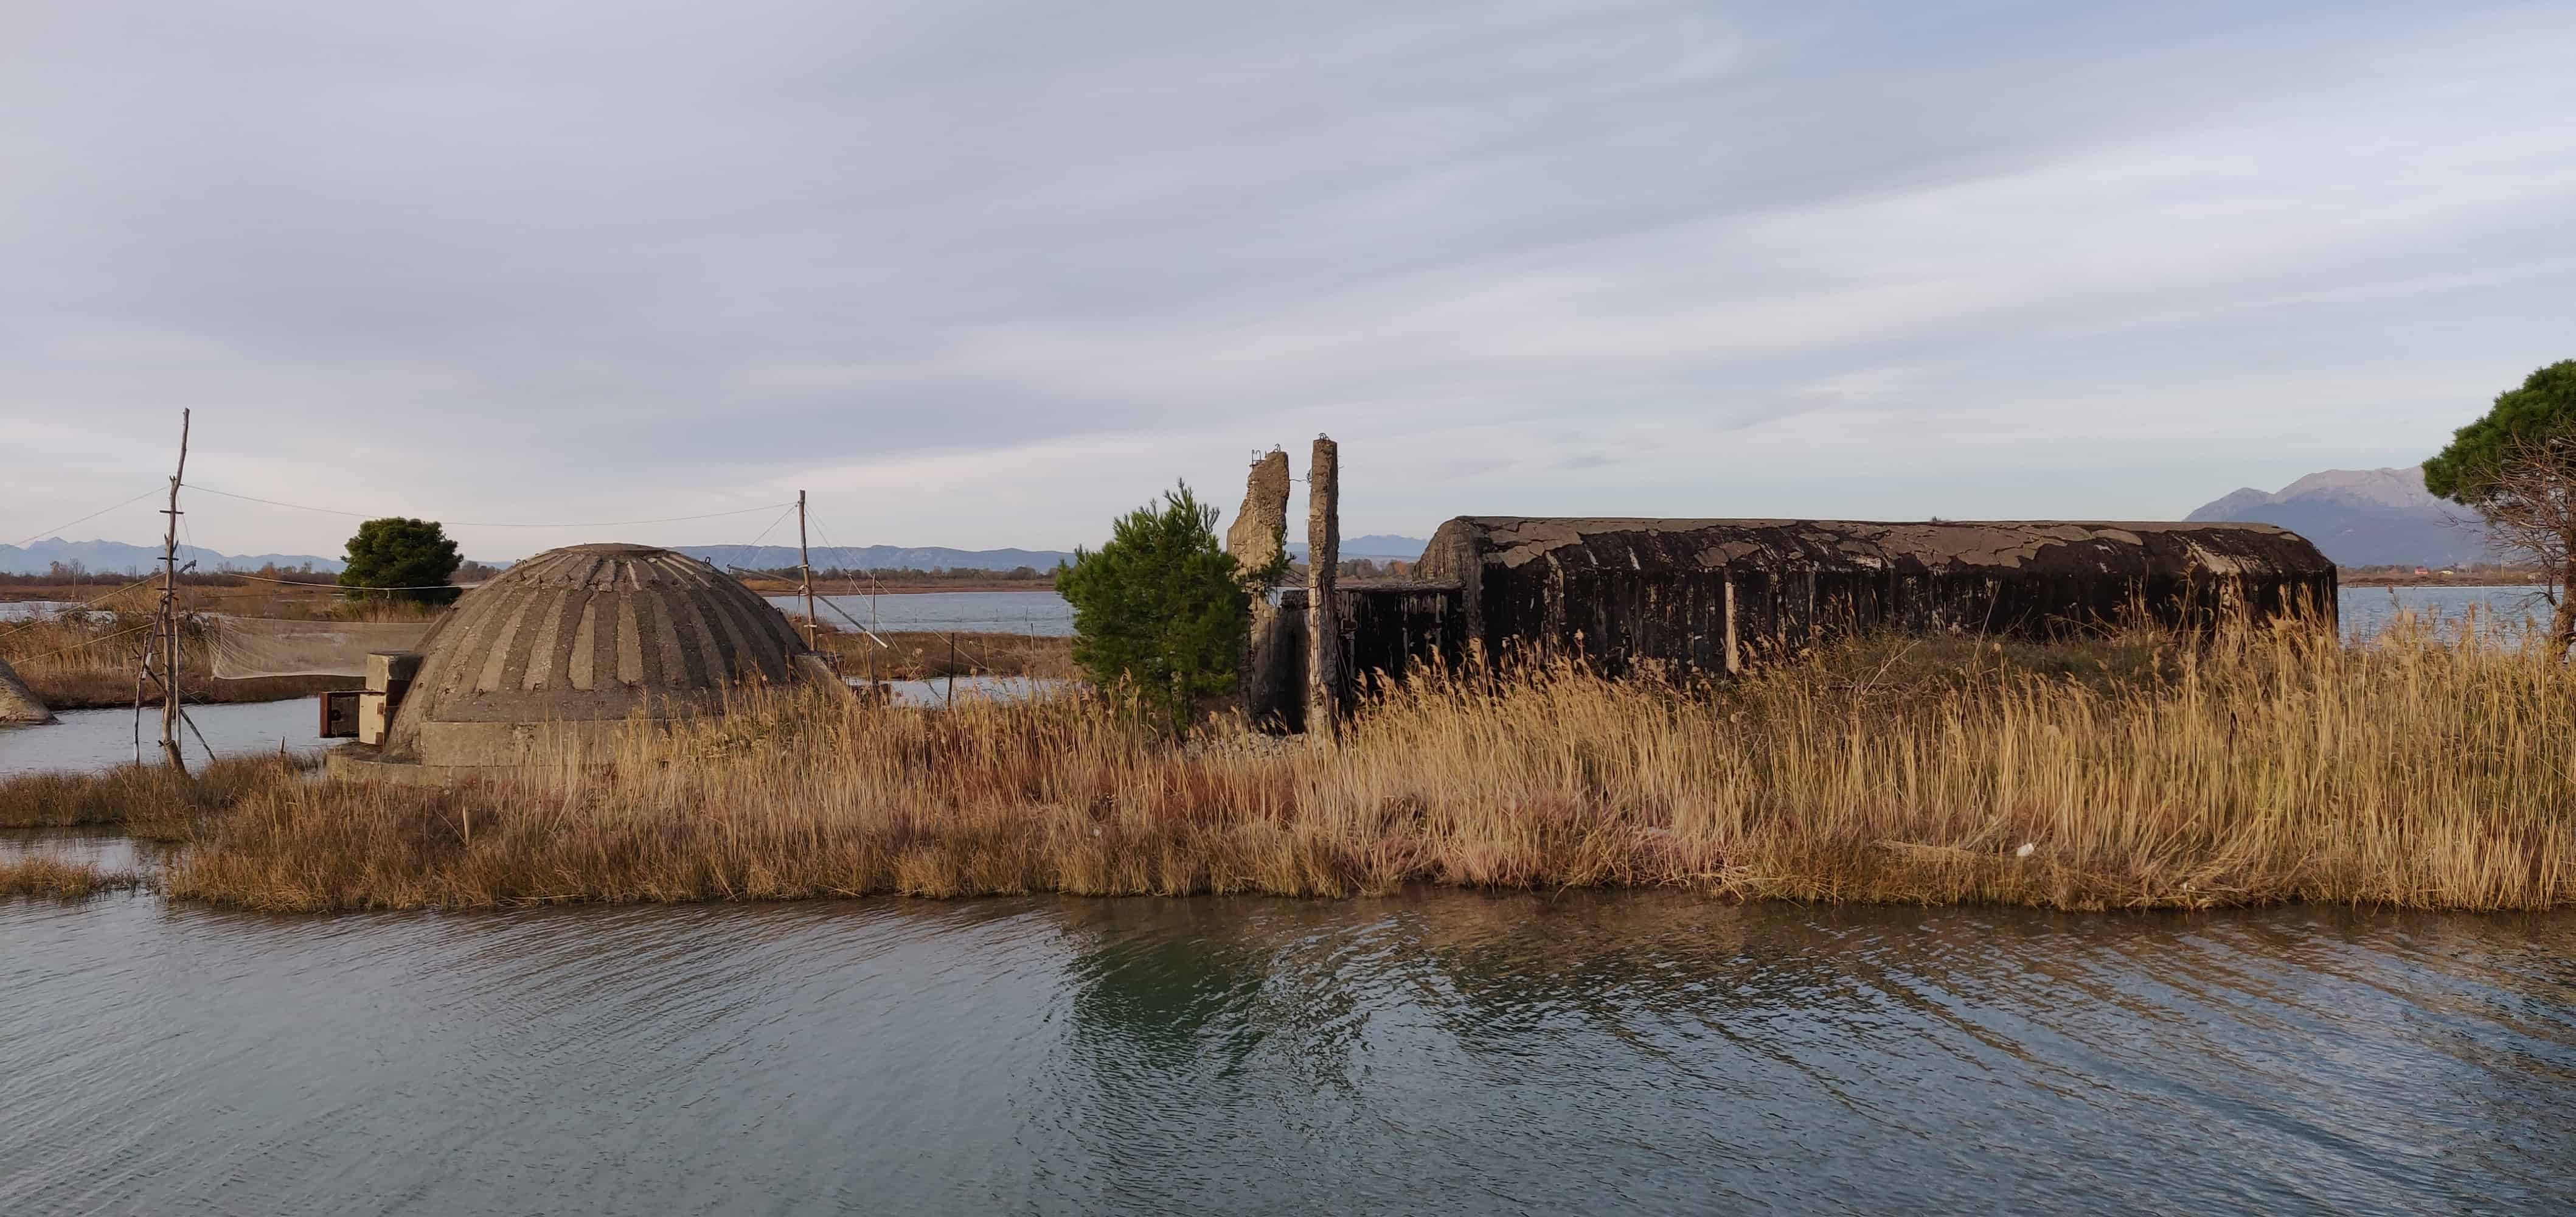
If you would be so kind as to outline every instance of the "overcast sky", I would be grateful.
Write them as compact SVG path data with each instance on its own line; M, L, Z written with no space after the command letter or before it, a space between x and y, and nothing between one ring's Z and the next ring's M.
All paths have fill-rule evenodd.
M2415 464L2534 367L2576 352L2576 6L1965 3L1360 3L378 2L0 0L0 542L11 543L166 478L181 406L196 410L193 484L342 511L498 522L602 522L780 504L805 487L833 543L1055 547L1098 541L1110 517L1184 477L1232 513L1252 453L1330 433L1343 443L1345 533L1413 533L1459 513L2171 518L2244 483L2271 488L2318 468ZM352 519L193 495L189 531L207 548L337 554ZM470 556L502 558L587 539L749 542L773 514L615 528L455 528ZM63 532L144 542L160 521L142 502Z

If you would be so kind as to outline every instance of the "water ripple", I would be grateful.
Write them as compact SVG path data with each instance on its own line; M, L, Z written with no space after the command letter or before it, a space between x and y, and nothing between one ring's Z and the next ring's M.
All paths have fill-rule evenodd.
M2105 917L1999 911L1735 908L1654 894L1543 898L1424 893L1368 902L1063 900L566 910L500 915L263 917L165 905L148 897L0 904L0 1212L404 1213L1757 1211L2403 1212L2566 1208L2576 1194L2576 918L2274 913Z

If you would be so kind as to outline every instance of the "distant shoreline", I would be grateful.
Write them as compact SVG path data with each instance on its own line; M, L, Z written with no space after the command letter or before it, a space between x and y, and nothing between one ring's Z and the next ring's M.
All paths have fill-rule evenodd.
M1054 584L1051 577L1027 580L957 580L898 582L871 584L817 585L815 595L840 597L879 594L924 594L944 592L1053 592ZM746 586L765 596L796 595L800 590L794 582L769 579L745 579Z

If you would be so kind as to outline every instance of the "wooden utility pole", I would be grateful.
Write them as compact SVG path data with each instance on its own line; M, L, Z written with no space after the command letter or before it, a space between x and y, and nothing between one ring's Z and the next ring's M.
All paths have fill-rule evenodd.
M1338 450L1335 442L1320 434L1313 447L1309 473L1310 500L1308 530L1309 554L1309 581L1307 615L1309 646L1306 730L1317 743L1331 743L1337 738L1341 657L1341 631L1336 591L1338 558Z
M818 651L818 623L808 547L808 528L806 514L807 494L800 489L798 499L800 571L807 624L807 638L809 651Z
M192 411L183 409L183 428L177 468L171 479L165 542L165 574L160 604L163 705L161 743L168 765L185 773L185 766L176 733L180 722L179 625L175 596L176 548L180 513L178 498L184 475Z

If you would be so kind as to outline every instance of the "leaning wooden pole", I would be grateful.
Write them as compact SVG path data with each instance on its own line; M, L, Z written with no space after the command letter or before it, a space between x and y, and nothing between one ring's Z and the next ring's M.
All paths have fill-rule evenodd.
M798 500L800 573L807 625L806 630L809 652L818 650L818 622L808 546L807 496L805 491L800 490Z
M180 515L179 492L184 476L192 411L183 409L182 439L176 470L171 478L165 535L164 578L160 607L162 654L161 674L164 696L161 739L164 756L171 767L186 772L177 734L180 721L179 626L175 594L176 548Z
M1309 475L1308 567L1309 577L1307 616L1309 645L1306 729L1319 744L1336 740L1340 707L1341 627L1336 591L1339 541L1338 524L1338 448L1329 437L1319 436L1313 446Z

